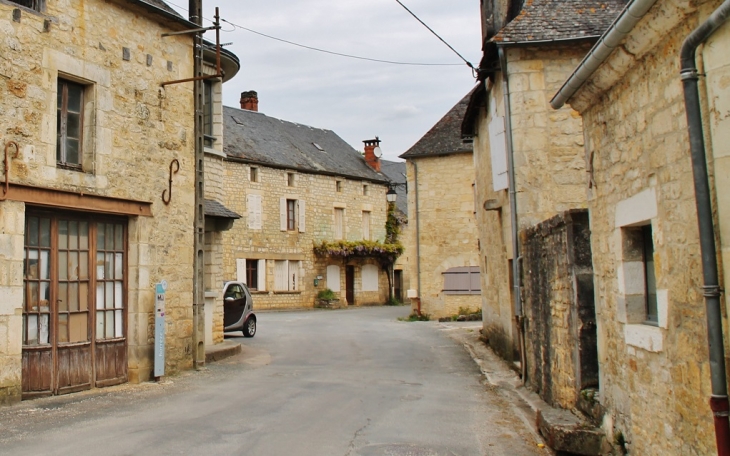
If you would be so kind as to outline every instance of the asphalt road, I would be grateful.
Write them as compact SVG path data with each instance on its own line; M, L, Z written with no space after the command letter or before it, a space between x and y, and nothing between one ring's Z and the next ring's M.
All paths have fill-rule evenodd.
M504 398L485 384L480 372L463 347L449 337L447 327L435 322L399 322L396 317L408 315L408 307L386 307L325 311L260 313L257 335L252 339L235 338L245 345L242 354L166 380L163 384L145 383L24 402L16 406L0 408L0 455L110 455L175 454L283 456L350 456L525 455L542 454L528 428L512 412Z

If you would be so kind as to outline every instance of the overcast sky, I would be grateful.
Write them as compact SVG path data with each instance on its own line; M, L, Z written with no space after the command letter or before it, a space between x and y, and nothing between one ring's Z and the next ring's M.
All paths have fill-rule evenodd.
M242 67L237 76L224 85L224 105L239 107L240 92L250 90L258 91L260 112L280 119L332 130L359 151L363 149L362 141L379 136L385 159L394 160L414 144L475 85L475 81L467 65L394 0L203 0L205 19L213 19L215 6L219 7L222 18L235 24L286 40L335 52L377 59L401 62L456 64L452 66L416 66L376 63L325 54L269 39L224 23L221 41L240 58ZM476 66L480 58L479 0L400 0L469 61ZM170 0L167 2L187 17L187 0ZM205 38L215 42L215 36L209 33Z

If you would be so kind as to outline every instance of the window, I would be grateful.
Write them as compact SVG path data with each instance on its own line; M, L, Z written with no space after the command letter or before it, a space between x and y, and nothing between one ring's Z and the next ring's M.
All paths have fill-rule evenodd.
M645 323L653 325L658 325L657 304L657 293L654 260L654 250L651 224L637 227L629 227L623 228L623 259L625 266L629 269L628 273L634 277L632 281L627 277L626 295L627 315L629 323Z
M217 138L213 134L213 82L209 80L203 80L204 91L203 124L204 143L206 147L212 147Z
M250 170L250 182L259 182L259 171L258 167L251 167Z
M82 146L83 124L84 86L67 80L59 79L57 85L57 164L62 167L81 169L83 151Z
M295 174L293 173L287 173L287 186L290 187L294 187L295 185Z
M342 181L336 181L336 192L342 192Z
M362 223L363 239L366 240L370 240L371 238L370 228L371 218L371 212L369 211L363 211L362 214Z
M250 290L258 290L258 260L248 259L246 262L246 283Z
M338 240L343 239L344 233L344 208L334 208L334 238Z
M444 293L448 295L462 294L463 295L476 295L481 293L479 266L469 266L467 267L455 267L443 272L444 280Z
M368 196L369 194L369 186L367 185L363 185L363 194L364 196Z
M12 0L12 4L13 3L32 9L39 12L44 10L45 6L46 0Z
M305 232L305 222L306 218L305 211L305 201L292 198L280 198L280 231L294 231Z

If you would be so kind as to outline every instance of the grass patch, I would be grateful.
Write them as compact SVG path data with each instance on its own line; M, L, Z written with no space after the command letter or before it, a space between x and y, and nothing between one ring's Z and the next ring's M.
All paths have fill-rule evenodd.
M406 321L410 322L417 321L430 321L430 317L429 315L425 313L421 313L420 317L416 312L412 312L408 317L401 317L397 319L400 321Z

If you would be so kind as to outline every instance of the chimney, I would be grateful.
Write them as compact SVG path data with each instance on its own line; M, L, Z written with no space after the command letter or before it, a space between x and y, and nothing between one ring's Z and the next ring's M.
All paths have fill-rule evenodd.
M240 103L241 109L258 112L258 97L256 91L246 91L241 93Z
M367 140L363 141L365 145L364 149L365 155L365 160L368 165L373 169L378 172L380 172L380 155L381 155L379 146L380 142L379 138L377 136L372 140ZM377 147L377 153L375 152Z

